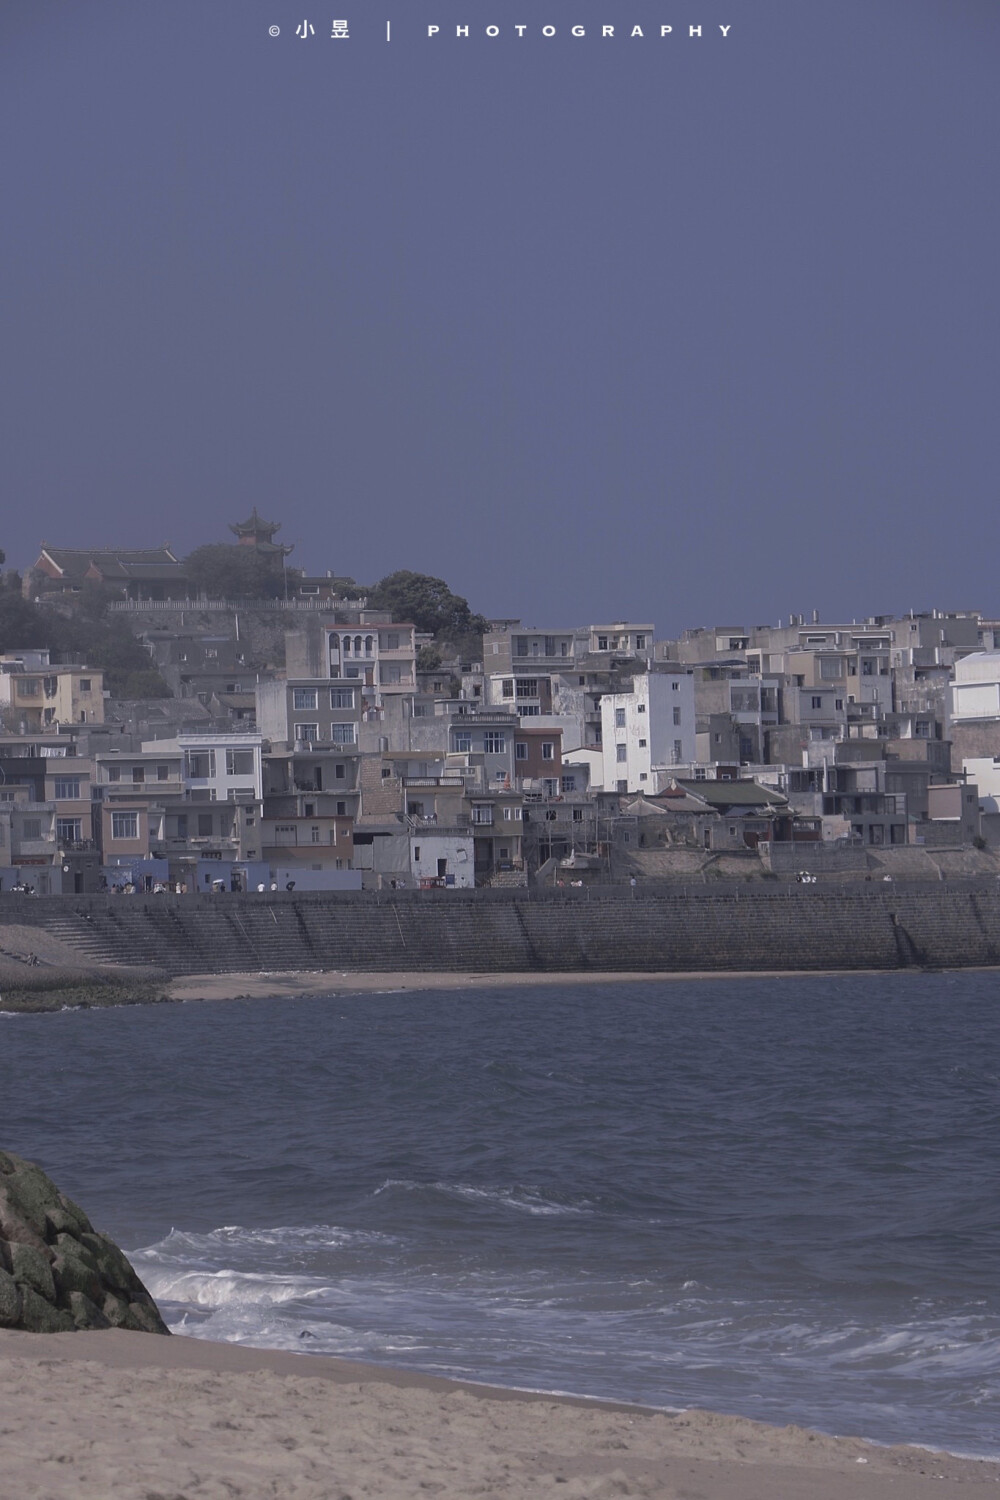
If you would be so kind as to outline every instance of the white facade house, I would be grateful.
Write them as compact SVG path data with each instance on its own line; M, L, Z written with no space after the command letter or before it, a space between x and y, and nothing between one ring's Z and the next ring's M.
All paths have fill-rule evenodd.
M655 671L635 676L631 692L608 694L601 699L604 789L624 792L658 792L676 768L696 760L694 681L691 670Z
M182 757L181 774L186 794L194 801L226 802L241 801L260 801L262 797L262 735L236 733L200 734L180 734L175 740L143 742L143 753L154 751L163 755L179 751Z
M411 873L416 882L432 879L457 888L472 888L475 883L474 842L472 831L423 829L412 834L410 839Z
M416 653L415 628L411 623L369 623L325 629L326 643L326 667L331 678L358 681L368 697L377 703L384 694L414 693L416 686Z
M954 723L976 720L1000 719L1000 651L972 652L955 662L951 691L950 720Z

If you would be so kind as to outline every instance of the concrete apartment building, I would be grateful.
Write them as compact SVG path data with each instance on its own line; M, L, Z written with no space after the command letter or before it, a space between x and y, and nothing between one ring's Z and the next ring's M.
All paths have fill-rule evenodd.
M603 735L604 785L606 791L656 793L669 780L670 769L696 760L696 725L693 672L686 668L672 670L663 666L634 677L631 693L608 693L601 701Z
M104 721L103 672L86 667L51 665L49 650L13 652L0 658L0 719L9 730L33 733L62 725L99 723Z

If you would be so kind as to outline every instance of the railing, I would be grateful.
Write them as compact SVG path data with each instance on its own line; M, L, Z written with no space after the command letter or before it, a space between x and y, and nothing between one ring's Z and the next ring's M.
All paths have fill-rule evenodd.
M303 610L331 613L338 609L362 609L367 607L367 599L330 598L322 599L291 597L290 598L213 600L205 598L188 598L181 600L114 600L107 605L110 612L156 612L192 610L201 611L228 611Z

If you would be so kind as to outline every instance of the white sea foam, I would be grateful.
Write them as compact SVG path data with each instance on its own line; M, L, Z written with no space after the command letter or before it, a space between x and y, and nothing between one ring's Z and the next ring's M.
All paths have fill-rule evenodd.
M328 1283L313 1278L239 1273L229 1269L212 1272L143 1267L143 1280L155 1299L185 1304L199 1308L244 1307L255 1306L268 1308L295 1301L319 1297L332 1290Z

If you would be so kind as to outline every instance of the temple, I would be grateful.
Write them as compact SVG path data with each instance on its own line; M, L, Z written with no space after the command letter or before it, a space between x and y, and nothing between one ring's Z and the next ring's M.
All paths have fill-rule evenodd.
M278 544L273 541L274 534L280 529L280 523L272 523L262 519L254 508L250 517L242 522L231 524L229 529L237 538L238 545L252 546L260 553L276 559L287 556L293 551L293 545Z

